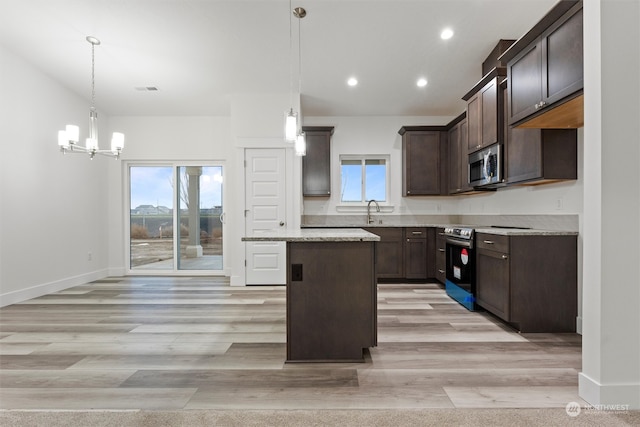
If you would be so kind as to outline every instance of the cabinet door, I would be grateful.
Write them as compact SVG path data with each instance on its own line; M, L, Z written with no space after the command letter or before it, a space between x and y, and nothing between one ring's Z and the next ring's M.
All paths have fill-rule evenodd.
M405 243L405 277L408 279L427 279L427 242L426 238L417 238L407 237Z
M460 133L460 123L458 123L451 129L450 129L448 134L449 144L449 194L454 194L462 190L461 183L461 172ZM466 156L466 149L465 154Z
M482 101L480 96L480 92L479 92L469 99L467 106L467 123L468 129L467 148L467 152L470 153L477 151L482 145Z
M326 197L330 195L331 191L330 160L330 140L333 127L327 127L326 130L318 130L318 128L304 128L307 147L306 154L302 159L303 191L303 196L322 196Z
M481 109L482 121L481 142L482 148L498 142L499 132L498 132L502 123L498 114L499 107L501 107L502 103L498 98L498 83L497 79L493 79L480 91L480 95L482 104Z
M507 68L509 92L509 124L514 123L536 112L536 105L540 102L542 93L541 92L542 81L541 66L541 47L539 43L534 43L526 48L509 62Z
M441 149L440 151L441 140L439 131L408 131L403 136L403 159L404 163L403 172L404 177L403 184L403 195L407 196L418 195L441 195Z
M543 72L542 87L542 100L548 105L558 101L567 96L583 88L583 19L582 8L575 13L551 27L543 34L541 43L542 51L542 68Z
M476 255L476 302L482 307L506 321L510 321L510 290L509 259L507 253L478 249Z
M539 129L531 129L509 128L508 133L507 142L508 146L507 155L507 183L513 183L531 180L542 176L542 148L541 133Z
M382 228L376 227L374 228L366 228L366 230L379 236L382 239L376 243L376 253L377 275L379 278L392 279L399 279L404 278L404 237L403 228L392 228L394 227Z

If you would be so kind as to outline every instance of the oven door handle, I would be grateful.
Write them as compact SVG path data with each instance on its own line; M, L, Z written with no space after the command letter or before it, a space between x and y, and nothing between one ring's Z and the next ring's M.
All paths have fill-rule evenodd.
M472 242L470 241L453 239L451 238L446 238L446 243L452 245L461 247L470 248L472 247Z

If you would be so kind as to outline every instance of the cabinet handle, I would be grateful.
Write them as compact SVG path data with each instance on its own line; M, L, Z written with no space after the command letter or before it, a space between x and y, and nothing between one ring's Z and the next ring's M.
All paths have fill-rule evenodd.
M438 272L442 274L446 273L445 272L444 270L438 269Z
M440 251L438 252L445 252L445 249L441 248L437 249Z
M483 243L488 244L494 244L494 241L486 240L484 240Z
M422 232L420 231L414 231L413 230L412 235L422 235Z
M503 260L509 259L507 258L509 257L505 254L504 254L501 256Z

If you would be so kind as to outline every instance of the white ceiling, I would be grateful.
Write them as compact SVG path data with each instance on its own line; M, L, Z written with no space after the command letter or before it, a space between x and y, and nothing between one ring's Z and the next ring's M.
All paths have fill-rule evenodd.
M293 87L297 93L298 18L293 17L293 62L289 50L290 0L0 0L0 43L43 70L53 78L86 99L90 100L91 46L84 38L91 34L103 42L96 49L96 102L99 109L110 115L229 115L230 95L252 93L289 93L294 70ZM302 111L307 116L440 115L458 115L466 106L460 98L482 77L481 64L500 39L518 38L530 28L555 4L557 0L293 0L292 7L303 6L309 15L301 21ZM455 34L451 40L442 41L438 35L445 26L453 27ZM360 82L356 88L346 86L346 79L354 74ZM423 75L429 82L425 88L416 88L416 80ZM157 92L139 91L135 87L157 86Z

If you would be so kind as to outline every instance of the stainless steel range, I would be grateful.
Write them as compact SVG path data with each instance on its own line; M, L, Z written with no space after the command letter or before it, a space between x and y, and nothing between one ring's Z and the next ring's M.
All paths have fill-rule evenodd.
M444 229L444 233L446 240L446 277L445 288L448 295L455 300L468 309L472 311L476 309L475 300L475 252L474 248L475 238L473 228L455 227L448 227Z

